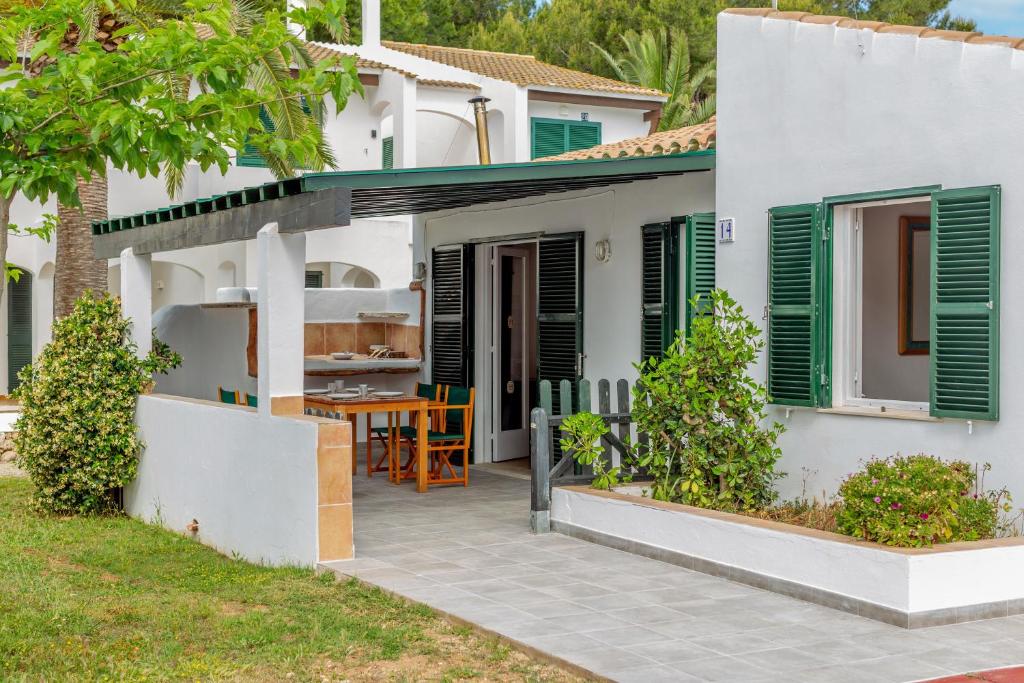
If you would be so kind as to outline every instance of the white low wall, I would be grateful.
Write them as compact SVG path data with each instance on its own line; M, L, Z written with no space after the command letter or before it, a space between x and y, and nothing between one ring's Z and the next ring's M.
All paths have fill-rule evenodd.
M1024 611L1024 585L1018 580L1024 563L1024 539L1001 539L920 549L897 549L832 534L779 523L641 498L634 489L629 495L571 487L552 489L551 521L555 529L651 554L698 569L882 620L911 626L953 622Z
M129 515L184 533L194 518L199 523L198 539L206 545L260 564L314 566L318 558L317 424L286 418L260 418L253 409L161 395L139 396L136 420L146 447L141 457L137 479L125 489L125 508Z
M20 416L19 412L0 410L0 433L14 431L14 424Z

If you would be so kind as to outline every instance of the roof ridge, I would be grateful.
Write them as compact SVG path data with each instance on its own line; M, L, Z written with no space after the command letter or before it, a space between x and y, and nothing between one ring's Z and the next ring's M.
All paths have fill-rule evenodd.
M870 30L878 33L911 35L919 38L938 39L974 44L999 44L1016 49L1024 49L1024 38L1000 35L986 35L977 31L958 31L922 26L895 24L879 21L863 20L837 15L821 15L799 11L781 11L768 8L728 8L723 13L791 21L810 24L831 25L841 28Z
M515 57L537 61L536 56L528 54L487 50L450 46L446 46L423 43L413 43L401 41L383 40L380 43L385 46L392 45L400 45L414 47L437 49L456 51L478 54L483 54L498 55L504 57Z

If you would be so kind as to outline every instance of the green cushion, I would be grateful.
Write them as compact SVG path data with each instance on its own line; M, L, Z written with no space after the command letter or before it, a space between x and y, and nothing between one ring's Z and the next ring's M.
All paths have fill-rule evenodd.
M470 392L469 388L450 386L448 392L447 404L452 405L458 405L463 406L469 403ZM463 421L465 414L465 409L460 409L447 410L446 423L446 429L450 432L463 431Z
M432 400L436 400L437 396L437 384L418 384L416 390L416 395L419 397L426 398Z
M388 427L372 427L371 432L375 434L383 435L388 433L389 429Z
M460 433L450 433L428 432L428 441L452 441L464 439L464 435Z
M257 396L246 393L246 402L248 406L254 408L258 407L258 400Z
M232 404L236 404L236 395L234 391L230 391L220 388L220 401L223 403Z

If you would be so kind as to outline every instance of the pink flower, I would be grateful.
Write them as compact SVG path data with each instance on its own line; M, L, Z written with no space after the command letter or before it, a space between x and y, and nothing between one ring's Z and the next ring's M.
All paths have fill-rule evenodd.
M895 509L897 510L902 508L902 504L898 502L895 502L891 504L891 509Z
M872 478L871 482L873 485L877 485L878 483L878 479L876 478Z
M881 499L879 496L875 496L874 499L873 499L876 504L881 503Z
M929 514L927 513L922 513L921 512L920 517L922 520L926 520L929 518Z

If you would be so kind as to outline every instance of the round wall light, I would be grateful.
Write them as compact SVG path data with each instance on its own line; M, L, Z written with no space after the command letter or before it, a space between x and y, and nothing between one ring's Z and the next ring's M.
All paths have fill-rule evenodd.
M603 239L596 242L595 247L595 256L597 260L602 263L608 263L611 259L612 253L610 240L606 239Z

